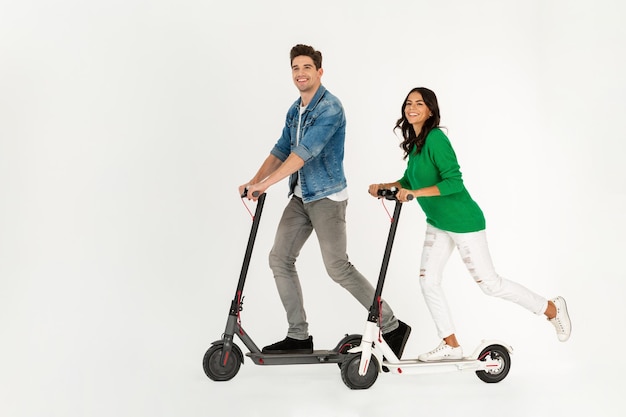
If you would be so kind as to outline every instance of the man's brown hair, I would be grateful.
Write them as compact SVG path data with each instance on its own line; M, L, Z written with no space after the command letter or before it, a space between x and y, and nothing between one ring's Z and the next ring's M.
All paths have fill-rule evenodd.
M310 57L313 61L317 69L322 68L322 53L316 50L312 47L308 45L298 44L291 49L290 54L290 62L293 63L293 59L299 56L306 56Z

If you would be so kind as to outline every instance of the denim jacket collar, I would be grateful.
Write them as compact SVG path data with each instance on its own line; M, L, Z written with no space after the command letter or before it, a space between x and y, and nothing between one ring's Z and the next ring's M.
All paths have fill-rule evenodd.
M304 112L308 112L312 110L318 105L324 94L326 90L326 89L321 83L320 85L310 102L307 106ZM302 99L301 97L296 101L295 105L296 109L302 105Z

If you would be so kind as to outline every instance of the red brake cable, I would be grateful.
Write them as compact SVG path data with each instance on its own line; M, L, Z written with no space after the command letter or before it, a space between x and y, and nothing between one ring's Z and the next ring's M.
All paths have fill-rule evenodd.
M385 204L385 198L381 198L381 203L387 214L390 220L390 222L392 222L394 221L393 217L390 213Z
M241 198L241 200L244 206L250 215L252 220L254 220L254 215L246 203L244 199L245 198Z

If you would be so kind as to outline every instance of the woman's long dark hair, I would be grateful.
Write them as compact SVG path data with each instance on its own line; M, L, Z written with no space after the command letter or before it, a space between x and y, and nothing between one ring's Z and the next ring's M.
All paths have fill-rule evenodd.
M405 154L403 159L406 159L414 148L416 154L420 153L425 143L426 138L429 132L435 128L439 127L440 119L440 112L436 95L432 90L422 87L415 87L407 95L402 105L401 112L401 118L397 120L394 130L401 129L404 141L399 146L404 150ZM432 114L424 123L420 132L417 135L412 125L407 120L405 114L406 103L410 94L415 92L420 93L426 105Z

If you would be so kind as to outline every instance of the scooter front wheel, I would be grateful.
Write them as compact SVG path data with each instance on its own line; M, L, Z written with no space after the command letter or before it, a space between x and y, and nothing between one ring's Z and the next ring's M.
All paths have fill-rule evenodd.
M508 351L504 346L498 345L490 345L481 351L478 360L483 361L491 360L494 364L485 370L476 371L478 378L487 383L496 383L501 381L508 375L511 365L511 359Z
M348 358L343 363L341 366L341 374L344 384L351 389L368 389L374 384L377 379L379 371L379 366L378 361L375 356L372 355L366 374L363 376L359 375L359 371L361 359L361 353L354 354L349 354Z
M222 357L223 345L212 345L204 355L203 362L203 368L206 375L213 381L227 381L233 378L238 373L243 359L239 353L239 349L232 349L226 359L225 363L222 363Z

